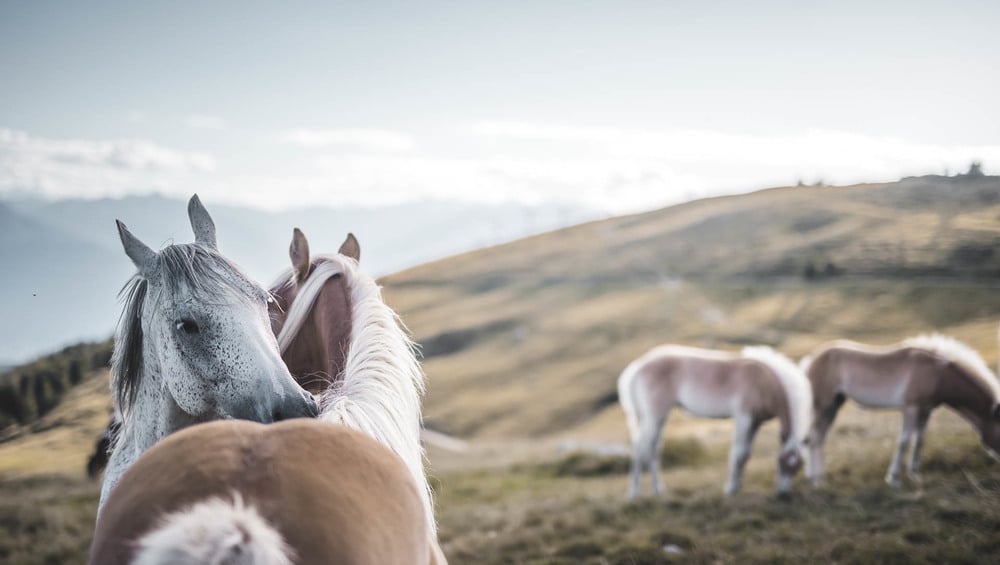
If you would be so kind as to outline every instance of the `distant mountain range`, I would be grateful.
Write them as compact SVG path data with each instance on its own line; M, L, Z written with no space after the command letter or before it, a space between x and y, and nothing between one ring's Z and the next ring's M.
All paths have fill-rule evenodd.
M157 196L116 199L51 201L29 198L0 200L0 342L0 366L19 363L62 346L84 340L104 339L112 333L120 308L115 295L134 270L121 249L113 220L121 218L138 237L154 248L193 239L186 217L186 202ZM314 252L335 252L348 232L354 232L362 245L362 263L371 274L382 275L434 259L579 222L600 215L594 211L564 206L482 205L427 202L375 208L313 208L270 213L254 209L206 203L216 223L221 250L265 285L288 263L287 250L293 226L304 230Z

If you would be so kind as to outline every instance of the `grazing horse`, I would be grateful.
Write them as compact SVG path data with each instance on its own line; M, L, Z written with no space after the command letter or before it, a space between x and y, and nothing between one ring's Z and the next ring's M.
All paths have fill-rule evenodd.
M359 268L360 247L356 238L349 233L337 253L311 256L306 236L296 227L289 249L291 265L269 286L274 300L271 306L271 321L282 355L290 370L304 387L321 396L322 420L343 425L365 433L393 451L403 460L420 492L432 547L439 552L431 491L425 472L423 450L420 441L421 419L421 397L424 391L425 377L414 351L414 345L400 319L382 300L380 288L373 279ZM443 564L444 556L438 552L436 560Z
M189 201L188 212L195 239L194 244L175 244L155 252L130 233L123 223L117 223L124 250L139 271L122 290L125 306L117 329L112 362L112 392L116 410L121 416L121 427L116 437L102 487L100 508L126 469L149 447L177 430L197 423L232 418L268 422L295 417L314 417L317 413L316 401L294 381L282 361L268 320L269 293L244 275L238 267L218 252L214 223L196 195Z
M740 491L743 469L749 457L755 435L761 424L775 417L780 421L781 448L778 458L778 491L784 493L790 490L793 477L802 466L802 448L811 418L811 393L808 382L800 370L791 360L768 347L746 347L740 355L674 345L655 347L627 366L618 380L619 399L625 412L633 445L629 497L639 495L642 467L648 464L653 494L660 495L659 462L660 434L672 408L678 406L697 416L716 418L732 418L736 421L729 459L729 474L724 489L725 494L732 495Z
M267 425L241 421L214 422L183 429L151 448L127 471L101 511L90 553L91 565L278 565L335 563L385 565L433 564L421 491L401 459L366 435L342 426L314 420L299 419Z
M901 485L901 466L912 437L913 445L907 472L913 481L920 483L919 458L926 426L932 411L941 404L949 406L976 428L984 445L994 452L1000 451L1000 384L977 352L953 338L935 334L908 339L896 345L876 347L843 340L823 345L799 363L812 383L815 415L809 441L811 453L807 473L815 486L821 484L824 468L824 446L826 438L840 408L848 398L865 407L902 409L903 425L886 478L891 487Z

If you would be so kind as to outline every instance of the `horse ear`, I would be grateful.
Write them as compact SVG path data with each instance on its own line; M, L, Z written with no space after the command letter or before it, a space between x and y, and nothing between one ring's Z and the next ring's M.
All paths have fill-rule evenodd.
M193 195L188 204L188 212L190 221L195 237L196 243L205 245L217 251L216 233L214 222L200 200L197 194Z
M294 228L292 241L289 247L289 254L292 265L292 269L297 280L301 282L308 276L311 262L308 242L302 231L298 228Z
M360 247L359 243L353 234L354 233L348 233L347 237L341 246L338 252L357 261L360 261Z
M142 242L128 230L124 223L116 219L116 225L126 254L132 261L141 274L147 276L152 269L157 256L156 252Z

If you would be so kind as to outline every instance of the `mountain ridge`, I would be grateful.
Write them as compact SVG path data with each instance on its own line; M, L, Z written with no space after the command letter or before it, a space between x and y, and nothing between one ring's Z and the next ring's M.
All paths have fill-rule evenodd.
M4 311L7 324L0 328L0 365L13 365L82 340L104 339L111 334L120 309L115 296L134 269L121 249L113 220L120 219L141 239L153 248L192 240L184 201L158 196L135 196L117 199L47 201L35 198L0 199L0 262L5 292L0 298L0 311ZM467 249L567 223L594 213L583 209L566 207L483 206L430 202L374 208L302 208L275 212L207 203L219 230L220 249L265 286L287 263L287 250L293 226L302 228L316 249L335 250L349 231L359 236L368 272L380 274ZM48 301L32 301L41 285ZM58 281L72 281L59 288Z

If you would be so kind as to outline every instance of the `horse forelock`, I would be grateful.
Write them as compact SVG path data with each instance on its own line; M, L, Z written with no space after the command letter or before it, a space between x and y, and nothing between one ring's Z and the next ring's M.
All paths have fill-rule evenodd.
M189 292L201 300L211 302L220 296L220 291L226 296L251 301L264 300L270 295L267 291L247 276L240 267L215 250L203 244L192 243L171 245L158 253L161 276L172 292Z
M791 425L791 436L786 447L792 446L792 442L800 445L808 433L812 422L812 388L801 367L789 358L777 351L767 346L745 347L741 353L742 357L759 361L771 368L781 384L788 401Z
M328 256L324 255L319 257L305 282L298 286L297 293L286 313L286 318L277 337L280 350L283 354L298 335L302 327L309 316L327 280L338 274L344 275L350 280L355 269L352 265L354 261L342 256ZM296 283L290 268L281 273L269 287L271 292L276 294Z
M926 334L904 340L900 345L904 347L911 347L925 350L945 358L959 366L965 374L980 384L984 391L991 395L993 404L1000 401L1000 382L978 352L966 344L952 337L939 334Z

